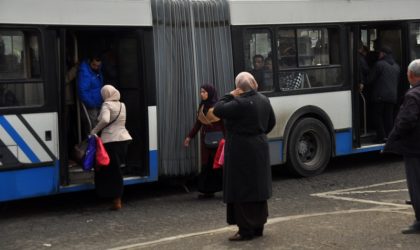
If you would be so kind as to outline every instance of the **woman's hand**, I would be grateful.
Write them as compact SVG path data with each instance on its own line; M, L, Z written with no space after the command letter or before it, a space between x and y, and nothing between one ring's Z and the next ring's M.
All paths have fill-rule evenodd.
M187 147L188 147L191 139L190 137L186 137L184 141L184 146Z
M237 88L233 90L229 93L232 95L235 97L236 97L243 93L243 91L241 89Z

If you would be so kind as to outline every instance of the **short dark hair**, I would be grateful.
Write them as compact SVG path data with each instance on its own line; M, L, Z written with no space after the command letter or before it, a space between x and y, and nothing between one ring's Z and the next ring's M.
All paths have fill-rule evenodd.
M392 49L391 48L387 46L382 46L384 47L381 47L379 51L384 53L387 54L392 54Z
M257 58L261 58L262 60L263 61L264 61L264 57L260 54L257 54L253 56L253 60L254 62Z

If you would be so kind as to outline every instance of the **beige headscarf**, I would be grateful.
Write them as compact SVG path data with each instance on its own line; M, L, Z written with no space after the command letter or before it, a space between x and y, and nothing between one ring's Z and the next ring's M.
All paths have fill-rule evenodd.
M242 72L238 74L235 79L235 83L236 87L242 89L243 91L247 91L251 89L257 90L258 86L258 84L253 76L253 75L248 72Z
M111 85L106 85L102 87L101 92L102 97L104 101L104 102L109 101L119 101L120 99L120 94L118 90L114 87Z

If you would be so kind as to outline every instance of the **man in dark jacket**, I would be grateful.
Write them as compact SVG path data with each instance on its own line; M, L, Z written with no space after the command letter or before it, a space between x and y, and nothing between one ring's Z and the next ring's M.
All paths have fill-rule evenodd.
M372 119L375 123L376 134L378 143L383 143L392 129L394 116L394 107L397 102L397 93L400 74L400 68L392 57L392 50L387 47L382 47L379 52L379 59L371 70L368 83L371 87L372 91L373 115Z
M418 59L409 64L407 73L408 79L412 88L408 90L405 95L403 103L396 118L395 125L384 148L384 152L391 152L403 155L405 164L407 184L412 205L415 213L416 221L408 228L402 231L403 234L407 234L420 233L420 142L420 60Z
M272 130L275 124L275 117L269 99L256 91L258 85L251 73L243 72L235 78L236 89L226 95L215 105L214 114L224 120L227 132L226 136L223 184L224 189L223 198L227 206L227 224L237 224L240 230L228 240L234 241L249 240L255 237L262 236L264 227L268 216L267 200L271 197L271 174L269 150L266 134Z

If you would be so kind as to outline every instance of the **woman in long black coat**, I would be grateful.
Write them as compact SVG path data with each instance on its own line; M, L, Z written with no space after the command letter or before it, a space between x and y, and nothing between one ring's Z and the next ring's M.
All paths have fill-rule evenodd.
M255 90L257 86L256 82L252 75L246 72L242 72L236 77L235 82L237 89L226 95L215 105L214 114L225 121L226 134L223 183L224 191L223 199L227 206L227 223L238 225L239 231L229 240L248 240L262 235L268 215L267 201L271 196L271 173L268 143L266 134L270 132L275 124L275 118L273 110L268 98L259 93Z

